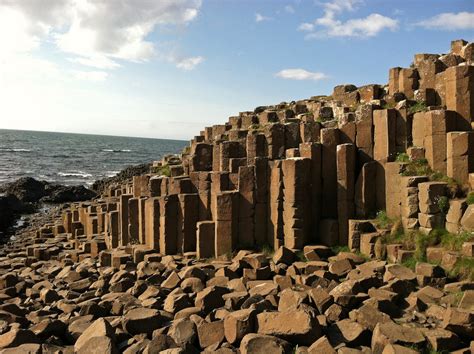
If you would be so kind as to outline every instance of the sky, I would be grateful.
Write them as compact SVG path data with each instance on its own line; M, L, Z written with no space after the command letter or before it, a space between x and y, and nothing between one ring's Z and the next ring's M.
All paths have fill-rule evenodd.
M256 107L331 93L335 85L346 83L358 85L388 82L388 68L396 66L409 66L415 53L447 53L452 39L474 40L474 0L462 0L207 0L0 0L0 129L19 129L175 139L190 139L206 126L223 123L231 116Z

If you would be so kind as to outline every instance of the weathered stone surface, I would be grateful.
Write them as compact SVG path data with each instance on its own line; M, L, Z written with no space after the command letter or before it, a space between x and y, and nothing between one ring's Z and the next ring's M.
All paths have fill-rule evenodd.
M288 353L291 349L291 344L286 341L279 338L273 336L267 335L256 334L252 333L253 334L247 334L242 340L240 346L240 351L242 354L261 353L270 353L283 354Z
M257 315L257 330L259 334L273 335L300 345L310 345L319 337L321 332L319 324L316 319L315 315L309 311L302 310L283 312L266 312Z

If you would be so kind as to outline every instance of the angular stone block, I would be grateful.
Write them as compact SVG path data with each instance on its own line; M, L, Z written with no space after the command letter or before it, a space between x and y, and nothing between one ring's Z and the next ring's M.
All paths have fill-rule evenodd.
M211 258L215 256L214 244L215 240L215 223L211 221L202 221L197 223L197 241L196 250L198 259L207 258Z
M452 178L463 185L468 185L469 181L469 173L474 172L474 132L470 131L471 132L450 132L446 135L447 143L447 176Z

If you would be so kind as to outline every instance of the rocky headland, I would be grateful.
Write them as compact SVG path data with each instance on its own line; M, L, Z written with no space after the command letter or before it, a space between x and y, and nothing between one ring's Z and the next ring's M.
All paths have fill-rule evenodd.
M304 100L259 107L230 118L226 124L204 128L181 154L126 171L115 179L95 183L97 193L80 202L69 199L88 192L55 188L28 180L28 194L17 184L8 186L3 209L7 216L14 204L70 200L51 209L36 222L17 230L13 240L0 248L0 353L340 353L470 353L474 351L474 44L456 39L447 54L416 54L410 68L390 68L388 85L337 85L331 96L315 96Z

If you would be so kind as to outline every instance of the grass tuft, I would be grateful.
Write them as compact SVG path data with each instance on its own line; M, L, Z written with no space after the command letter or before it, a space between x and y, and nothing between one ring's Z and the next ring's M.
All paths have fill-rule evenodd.
M469 192L471 193L468 193L466 200L467 205L470 205L474 204L474 192Z
M389 218L385 210L381 210L376 213L376 217L374 221L374 222L378 228L386 229L390 228L393 223L393 219Z
M417 101L417 102L410 107L409 106L408 113L410 114L414 114L418 112L423 112L427 110L427 106L425 102L421 101Z

